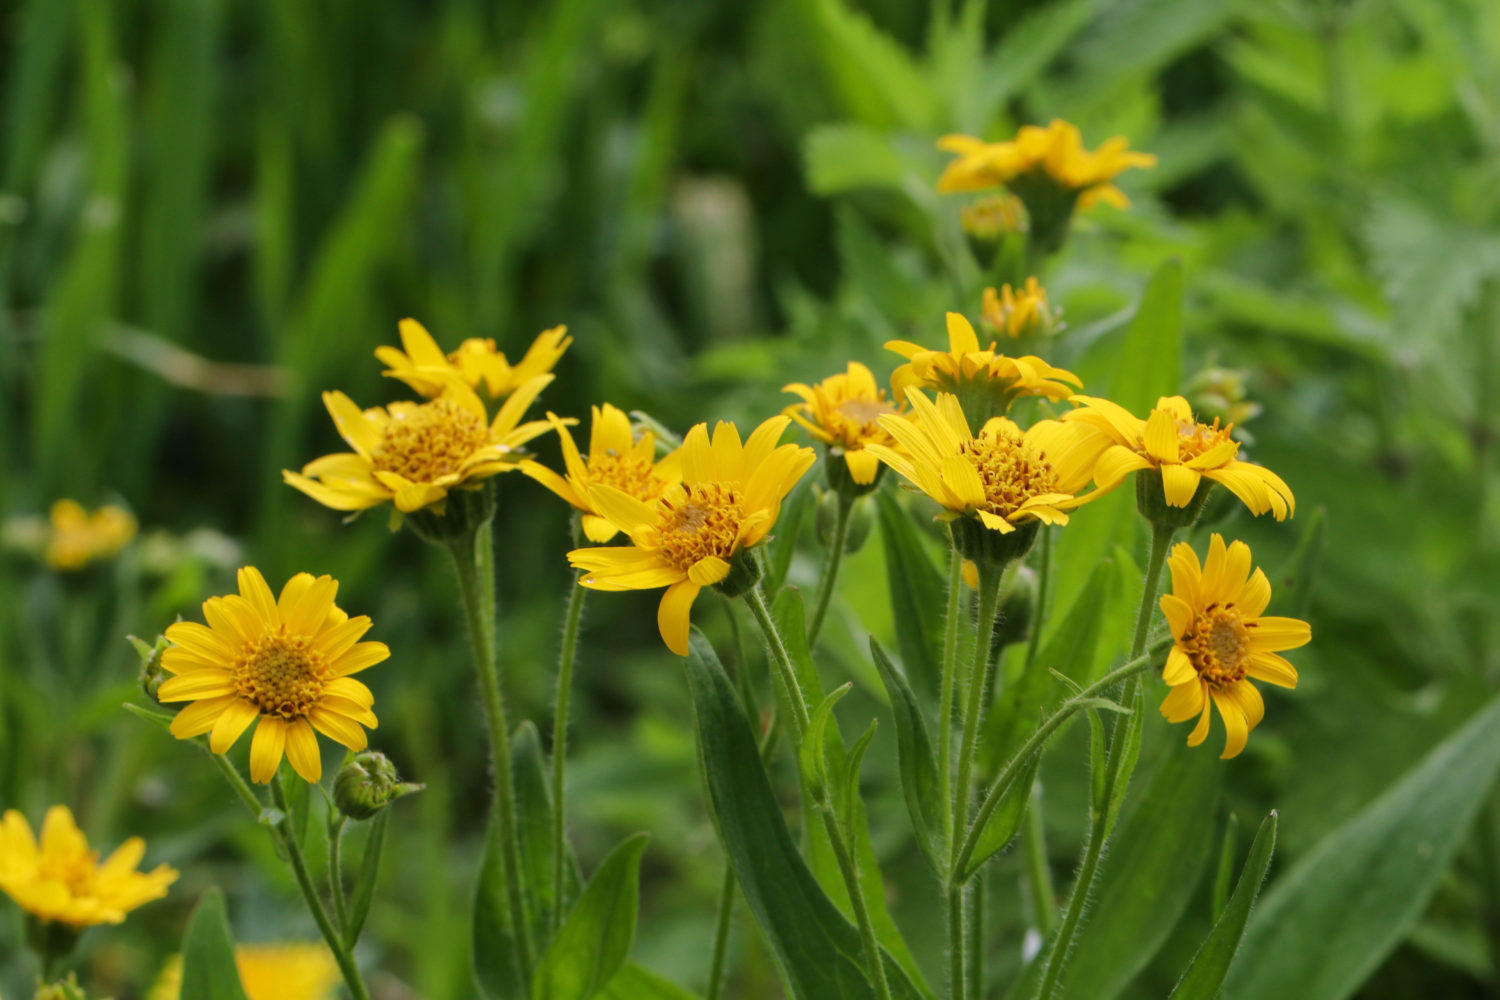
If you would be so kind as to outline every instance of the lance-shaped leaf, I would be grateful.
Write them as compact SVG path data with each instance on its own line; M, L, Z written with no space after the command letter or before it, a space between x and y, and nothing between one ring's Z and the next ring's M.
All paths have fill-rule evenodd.
M204 893L190 918L182 945L183 961L181 995L199 1000L247 1000L236 967L233 939L230 934L222 891L214 886Z
M1250 913L1270 865L1276 838L1277 814L1273 810L1261 824L1240 877L1226 907L1168 1000L1215 1000L1220 994L1224 978L1240 945Z
M903 665L927 698L936 698L941 677L942 637L946 604L945 584L942 574L935 568L911 516L887 490L875 493L879 527L883 543L888 583L899 650Z
M532 1000L589 1000L607 985L624 964L633 941L637 919L639 863L649 835L638 832L616 846L596 870L541 959L533 977Z
M939 858L944 804L933 746L919 705L905 678L890 661L877 641L871 636L870 643L871 653L889 697L896 728L898 761L902 789L919 847L935 871L943 870Z

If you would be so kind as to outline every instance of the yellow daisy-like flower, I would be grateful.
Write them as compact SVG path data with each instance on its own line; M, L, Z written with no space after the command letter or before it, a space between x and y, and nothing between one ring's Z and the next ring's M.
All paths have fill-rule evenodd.
M735 425L720 421L710 439L706 424L698 424L687 433L680 451L683 479L649 504L611 486L593 486L589 492L594 508L635 544L628 546L577 549L567 554L572 565L587 572L581 583L594 589L612 591L667 588L658 610L658 628L667 646L676 654L687 656L691 606L702 588L720 583L730 572L732 559L761 542L775 524L781 501L816 459L812 448L777 443L791 419L783 415L767 419L743 443Z
M915 416L911 422L895 416L881 417L881 423L904 450L871 444L868 450L945 508L945 518L977 517L986 528L1008 535L1019 525L1034 520L1049 524L1067 524L1069 511L1102 495L1101 489L1078 496L1088 482L1098 448L1074 428L1053 420L1041 420L1023 433L1011 420L999 417L989 420L978 435L973 434L956 396L940 392L935 403L915 389L907 394Z
M1056 118L1046 127L1023 125L1014 139L994 144L964 135L947 135L939 140L938 147L959 157L948 164L938 182L939 193L974 191L1007 185L1014 190L1034 178L1077 198L1078 208L1086 209L1101 201L1122 209L1129 207L1128 199L1111 181L1125 169L1154 167L1156 156L1129 149L1128 139L1118 136L1108 140L1095 151L1085 149L1077 126ZM1027 193L1017 190L1025 200Z
M781 390L801 396L803 403L789 405L783 412L806 430L811 436L830 447L829 461L843 460L854 483L868 487L874 483L880 467L879 460L866 449L869 444L891 444L894 440L880 424L880 417L898 413L898 407L888 400L885 390L878 387L870 370L861 363L850 361L845 373L833 375L814 385L790 383Z
M548 418L560 436L566 471L566 478L532 460L521 461L519 470L543 485L580 511L584 534L592 542L603 543L612 540L619 530L597 511L588 491L595 486L610 486L646 503L656 500L668 486L681 480L681 464L677 450L656 461L656 439L650 431L643 432L639 439L635 438L628 415L606 402L602 407L593 407L589 451L586 459L579 451L564 421L549 413Z
M324 456L305 465L300 474L284 469L283 480L329 508L355 512L391 501L401 513L411 513L430 505L441 514L447 494L454 489L477 489L487 477L517 467L525 456L520 447L552 427L546 420L520 422L524 412L554 376L544 373L522 384L506 399L491 422L480 398L464 384L452 381L441 395L424 403L398 402L361 411L343 392L324 392L323 399L339 433L355 451Z
M894 399L910 401L910 390L914 386L958 395L967 414L984 419L1004 414L1016 398L1027 396L1043 396L1054 399L1069 398L1082 383L1074 373L1053 366L1037 356L1010 357L996 352L996 343L992 341L987 349L982 349L972 324L962 314L950 312L946 316L950 348L946 351L928 349L909 341L892 340L884 346L906 358L907 363L897 367L890 378Z
M331 1000L342 977L336 962L324 944L236 945L235 962L243 990L249 1000ZM167 960L146 1000L181 1000L182 976L182 955L172 955Z
M376 728L372 694L364 684L350 676L389 658L389 650L383 642L359 641L372 624L368 615L351 618L334 603L339 584L331 577L299 573L286 584L276 599L258 570L247 566L238 571L239 593L209 599L202 604L206 624L177 621L164 634L174 645L162 652L161 667L173 676L162 683L156 695L163 703L191 701L174 719L170 731L181 740L208 733L211 751L225 754L252 723L258 722L250 750L251 780L266 784L275 775L284 753L299 776L312 783L321 780L321 757L314 730L358 753L368 745L363 727Z
M1209 426L1195 420L1188 402L1181 396L1161 397L1145 421L1107 399L1078 395L1071 397L1080 407L1062 416L1063 421L1088 427L1107 445L1100 455L1093 475L1100 488L1112 488L1132 471L1150 469L1160 471L1165 499L1171 507L1185 508L1192 502L1204 479L1224 485L1256 515L1271 511L1279 522L1294 512L1294 497L1288 485L1270 469L1238 460L1239 443L1231 438L1232 425L1221 428L1217 419Z
M90 849L69 808L59 804L48 809L37 840L22 814L10 809L0 819L0 889L31 915L43 921L64 924L78 931L97 924L121 924L129 911L166 895L167 889L178 877L177 871L163 864L148 873L137 870L146 848L143 839L129 838L101 864L98 851Z
M376 348L376 357L390 367L382 374L401 380L425 397L437 397L456 378L471 388L477 388L482 382L492 400L507 396L539 375L550 373L571 342L565 325L544 331L536 338L521 361L512 366L492 339L468 338L454 352L444 353L430 334L420 323L410 318L400 321L399 330L404 350L388 346Z
M1171 688L1161 706L1162 714L1173 724L1199 718L1187 741L1190 746L1200 745L1209 733L1211 704L1217 706L1228 733L1223 758L1233 758L1243 750L1249 734L1264 716L1264 703L1251 678L1289 688L1297 686L1297 670L1278 652L1303 646L1312 638L1309 624L1296 618L1262 616L1272 592L1264 572L1257 568L1251 573L1252 558L1249 546L1239 540L1226 547L1222 536L1213 534L1206 562L1202 564L1188 543L1176 544L1168 561L1172 576L1172 591L1159 601L1175 640L1162 675Z
M70 571L81 569L91 562L115 555L136 535L137 523L129 513L118 507L107 504L90 514L78 503L70 499L59 499L50 508L50 527L46 544L45 555L48 564L57 570Z
M1016 339L1050 335L1057 327L1057 316L1050 306L1045 290L1034 276L1028 277L1023 288L1015 289L1004 283L999 293L992 287L985 287L982 298L981 314L987 325L1001 335Z

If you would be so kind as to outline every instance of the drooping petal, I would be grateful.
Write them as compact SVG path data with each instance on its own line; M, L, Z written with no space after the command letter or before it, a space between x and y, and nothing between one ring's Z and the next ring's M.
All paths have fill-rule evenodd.
M321 757L316 736L307 720L299 718L287 724L285 732L285 752L287 758L298 775L310 783L316 783L320 780L322 772Z
M1242 752L1248 739L1249 727L1244 711L1239 701L1230 694L1214 690L1210 692L1213 700L1226 727L1226 745L1220 759L1232 759Z
M689 651L690 610L701 588L698 584L685 580L668 588L661 599L658 611L658 627L664 641L670 650L680 656L687 656Z
M1191 681L1172 686L1160 707L1162 715L1171 723L1180 723L1203 714L1206 704L1206 697L1203 684L1194 676Z
M286 722L278 716L263 716L254 733L250 751L250 771L252 782L266 784L273 778L283 757L286 741Z

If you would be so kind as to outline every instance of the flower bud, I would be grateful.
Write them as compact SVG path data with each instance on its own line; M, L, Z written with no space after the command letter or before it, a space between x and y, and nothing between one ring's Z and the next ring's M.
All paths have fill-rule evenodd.
M153 646L133 635L126 636L140 657L140 669L138 675L138 682L144 692L152 701L156 700L155 692L163 679L161 663L161 653L171 645L164 635L159 635Z
M50 984L39 984L34 995L34 1000L87 1000L87 995L77 982L75 974L70 973L67 979Z
M867 539L873 524L873 514L868 503L860 498L847 501L850 505L843 549L845 555L859 550ZM816 535L821 546L826 550L834 543L841 499L836 492L829 490L821 493L817 504Z
M342 814L352 819L364 820L372 817L396 799L424 789L425 785L401 781L394 764L383 754L377 751L363 751L341 767L335 779L333 795L335 805Z
M1023 565L1017 568L1009 588L1002 597L996 621L992 652L1011 644L1020 642L1028 637L1037 602L1038 586L1037 572L1029 566Z

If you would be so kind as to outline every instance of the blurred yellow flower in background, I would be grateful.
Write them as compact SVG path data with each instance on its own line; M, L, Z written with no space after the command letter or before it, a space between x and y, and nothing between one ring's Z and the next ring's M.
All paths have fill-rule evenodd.
M544 420L521 423L522 415L554 376L544 373L515 388L490 422L483 402L466 385L452 381L441 395L424 403L398 402L361 411L343 392L324 392L323 400L340 434L355 452L328 455L308 463L299 473L283 470L284 481L330 508L355 512L391 501L401 513L411 513L430 505L440 514L450 489L477 489L485 478L517 467L525 456L520 447L553 426Z
M885 390L878 387L870 370L861 363L850 361L844 373L833 375L814 385L790 383L781 390L801 396L803 403L789 405L783 412L807 431L811 436L829 446L829 461L844 461L852 480L861 486L868 486L874 483L880 468L879 460L866 449L869 444L893 444L891 436L880 424L880 417L898 413L898 407L889 400Z
M636 440L628 415L606 402L602 407L593 406L589 451L586 457L580 454L566 422L549 413L548 418L559 435L565 466L565 477L533 460L521 461L519 469L582 512L582 527L586 538L595 543L609 542L619 530L597 511L588 493L593 486L611 486L643 502L653 502L670 484L681 481L680 452L675 451L656 460L656 438L648 429Z
M1128 139L1119 136L1109 139L1095 151L1085 149L1077 126L1056 118L1045 127L1023 125L1013 140L992 143L962 135L946 135L938 141L939 148L958 155L945 169L937 184L939 193L973 191L1008 185L1014 189L1019 178L1042 180L1077 199L1078 208L1086 209L1101 200L1123 210L1130 202L1111 181L1126 169L1154 167L1156 156L1129 149ZM1028 195L1018 191L1025 201Z
M587 571L583 586L610 591L667 588L658 610L658 628L667 646L678 655L687 656L691 607L702 588L723 582L731 570L731 561L762 541L774 526L782 500L816 459L812 448L777 443L791 420L783 415L765 420L743 443L736 426L720 421L711 438L704 423L690 429L680 450L683 482L669 486L655 502L649 504L611 486L594 486L589 493L596 510L635 544L629 546L576 549L568 554L572 566Z
M1240 540L1228 546L1217 532L1211 539L1208 557L1202 565L1189 543L1176 544L1168 561L1172 577L1172 592L1159 600L1175 641L1165 665L1162 678L1172 687L1161 706L1162 714L1173 724L1199 718L1187 741L1190 746L1200 745L1209 733L1211 704L1217 706L1228 737L1222 759L1237 756L1264 715L1264 703L1251 678L1293 689L1299 680L1295 668L1277 652L1300 647L1311 640L1310 625L1295 618L1261 616L1270 601L1271 589L1263 570L1252 568L1251 550Z
M440 395L455 378L472 389L483 384L491 399L499 399L515 391L537 376L550 373L571 342L566 326L557 326L538 335L520 362L511 365L492 339L468 338L452 353L444 353L430 334L420 323L410 318L400 321L399 330L404 350L388 346L376 348L376 357L390 367L383 374L403 381L421 395L431 398Z
M1029 224L1024 203L1013 193L1007 191L982 196L960 207L960 225L966 235L979 240L989 242L997 241L1006 234L1026 232Z
M174 675L159 686L158 699L165 703L189 701L170 725L173 735L185 740L208 732L211 752L225 754L252 723L258 723L250 749L251 780L265 784L275 775L284 754L301 777L312 783L321 778L321 757L314 730L358 753L368 745L363 727L377 727L370 689L350 676L390 657L385 643L359 641L372 624L368 615L351 618L334 603L339 584L330 577L299 573L286 583L276 600L257 568L246 566L238 571L239 593L205 600L203 610L207 624L180 621L166 628L165 637L175 645L162 652L161 668Z
M243 990L249 1000L333 1000L341 975L335 960L324 944L290 943L262 945L236 945L235 962ZM182 955L172 955L166 961L146 1000L182 1000Z
M46 562L55 569L69 571L81 569L91 562L116 555L137 533L137 522L131 514L117 506L107 505L90 514L73 499L60 499L51 506L49 517L50 522L45 551Z
M1095 482L1102 488L1112 488L1133 470L1159 470L1166 504L1183 509L1192 502L1204 479L1224 485L1256 515L1271 511L1279 522L1294 513L1294 497L1288 485L1270 469L1238 460L1239 443L1231 438L1232 425L1221 428L1217 419L1209 426L1196 421L1187 400L1180 396L1161 397L1145 421L1108 399L1078 395L1071 398L1080 407L1062 416L1063 422L1090 427L1105 445L1094 471Z
M1057 316L1051 307L1045 290L1035 276L1029 277L1020 289L1013 289L1010 284L1003 284L999 293L992 287L985 288L982 297L981 313L985 323L999 334L1016 339L1051 335L1057 327Z
M8 810L0 820L0 889L31 915L42 921L64 924L76 930L103 923L120 924L130 910L166 895L167 889L178 877L177 871L163 864L148 873L137 870L146 848L141 838L129 838L101 864L97 850L91 850L68 807L58 804L47 811L37 840L21 813Z

